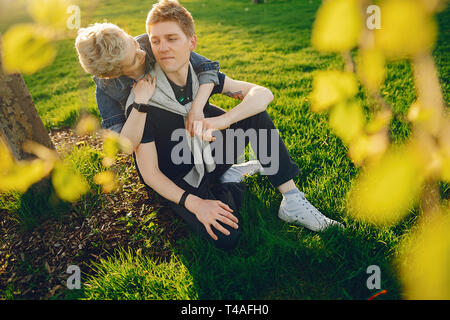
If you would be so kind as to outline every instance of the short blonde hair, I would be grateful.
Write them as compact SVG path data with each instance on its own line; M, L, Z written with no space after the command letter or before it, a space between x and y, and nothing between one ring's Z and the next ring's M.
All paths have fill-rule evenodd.
M79 29L75 44L80 63L85 71L93 75L103 78L109 78L116 77L121 75L121 63L127 55L127 46L123 35L127 35L126 31L111 23L96 23L88 27Z
M184 33L189 38L195 35L195 29L194 20L190 12L182 6L175 0L160 0L159 2L154 4L152 8L148 14L146 22L147 33L149 33L149 26L160 22L167 21L173 21L177 22Z

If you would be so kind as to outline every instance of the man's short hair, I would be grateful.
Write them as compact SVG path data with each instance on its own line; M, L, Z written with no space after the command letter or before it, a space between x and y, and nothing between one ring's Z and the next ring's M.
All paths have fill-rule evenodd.
M147 34L149 31L149 27L154 24L161 22L168 21L173 21L177 22L184 33L189 38L195 35L195 31L194 20L190 12L182 6L181 6L179 2L175 0L161 0L155 3L152 8L148 14L146 22Z
M116 77L121 75L121 63L127 55L127 47L125 39L122 35L127 35L127 33L117 26L111 23L96 23L88 27L79 29L75 44L80 63L85 71L93 75L103 78L107 78Z

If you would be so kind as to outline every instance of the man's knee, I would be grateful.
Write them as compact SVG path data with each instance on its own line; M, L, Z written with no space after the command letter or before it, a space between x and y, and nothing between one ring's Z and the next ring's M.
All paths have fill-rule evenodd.
M227 225L221 224L231 233L228 235L226 235L219 231L213 227L212 228L213 232L215 233L218 238L218 240L212 240L215 246L218 248L225 250L230 250L234 249L237 245L239 241L241 234L241 230L240 225L237 230Z

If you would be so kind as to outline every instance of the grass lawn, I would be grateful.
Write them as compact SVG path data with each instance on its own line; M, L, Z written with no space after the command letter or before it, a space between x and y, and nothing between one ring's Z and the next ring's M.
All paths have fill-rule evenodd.
M111 252L105 260L92 262L95 270L89 277L89 286L77 296L86 298L207 299L366 299L377 292L366 287L368 265L378 265L381 270L381 288L388 292L376 299L402 299L402 288L394 261L398 246L420 214L417 210L392 228L376 227L354 221L346 214L345 197L358 170L346 156L347 149L330 129L326 115L311 113L308 96L312 88L312 75L316 70L343 69L343 62L340 56L319 53L310 46L310 35L315 13L320 5L320 0L269 0L257 6L249 0L186 0L180 2L193 13L198 39L197 52L220 63L222 72L233 78L256 83L268 87L276 97L267 110L279 131L292 157L302 171L295 181L311 203L327 216L346 224L345 230L331 229L319 235L304 228L286 224L276 216L282 196L270 184L266 177L252 177L247 180L248 190L242 212L243 235L237 248L229 253L218 250L198 236L189 233L171 246L172 258L159 263L167 264L166 268L157 268L144 254L134 251ZM97 115L93 81L79 66L72 40L59 42L59 53L53 65L25 79L39 113L48 129L63 128L74 125L82 109ZM402 118L415 98L411 67L407 62L396 62L388 66L387 81L382 91L387 101L393 105L396 115L391 125L393 141L400 142L408 138L409 128ZM152 2L137 0L130 1L104 0L96 9L92 22L106 19L121 26L134 36L145 32L144 20ZM444 93L445 103L449 103L449 9L438 15L440 34L434 54ZM211 102L226 109L233 106L235 101L226 97L214 96ZM448 185L441 185L441 194L448 199ZM363 105L367 105L363 91L359 95ZM157 227L149 232L158 233Z

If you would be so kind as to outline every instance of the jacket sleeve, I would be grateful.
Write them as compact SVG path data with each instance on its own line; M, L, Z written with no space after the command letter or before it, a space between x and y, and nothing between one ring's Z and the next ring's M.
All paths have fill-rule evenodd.
M199 84L212 83L216 85L220 84L219 83L218 73L220 67L218 61L212 61L194 52L191 52L190 57L190 61L194 69L198 76L199 80Z
M119 102L106 94L98 85L96 88L96 96L97 106L102 120L101 124L103 128L112 130L120 134L121 131L126 119L125 115Z

